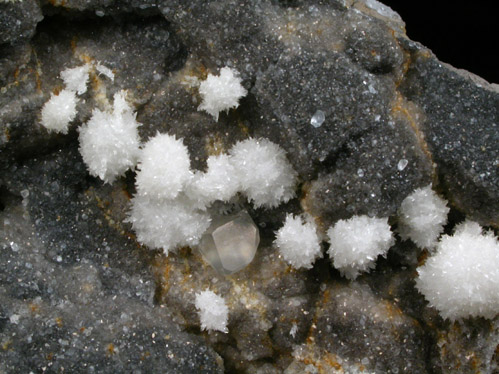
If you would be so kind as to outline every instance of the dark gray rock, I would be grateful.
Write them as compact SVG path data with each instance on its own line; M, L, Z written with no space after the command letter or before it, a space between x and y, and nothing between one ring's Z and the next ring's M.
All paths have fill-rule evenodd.
M499 146L499 131L498 127L499 109L499 91L497 87L469 74L455 69L438 61L435 57L419 46L413 44L411 52L414 56L411 65L401 86L401 91L407 98L421 107L424 116L419 124L437 167L440 178L452 203L470 218L484 225L499 226L499 176L498 172Z
M268 138L284 147L291 156L290 160L295 168L306 181L321 168L321 164L334 156L349 139L360 135L380 123L386 123L390 102L393 98L393 81L375 76L352 64L343 54L327 51L320 52L305 50L290 52L282 55L279 61L258 78L252 93L256 102L249 110L252 120L252 133L256 136ZM317 129L311 125L311 119L317 110L322 110L325 115L325 122Z
M34 35L36 26L43 18L38 0L25 0L21 1L4 1L0 3L0 45L6 43L14 44L23 40L29 39Z
M374 296L369 289L358 285L344 285L336 283L327 287L321 296L320 303L316 310L315 321L316 326L312 333L313 340L318 347L340 359L339 365L344 367L361 366L374 372L395 373L400 372L427 373L424 332L417 322L402 313L395 305L388 301Z
M374 74L385 74L394 72L394 70L400 69L405 60L402 50L397 41L390 32L390 28L380 21L374 22L371 20L363 23L360 22L355 25L350 33L346 37L345 53L355 62L360 64L368 71Z
M224 371L218 357L199 337L183 332L171 322L169 309L153 306L155 283L148 265L152 259L125 236L121 223L128 199L119 188L100 188L87 179L86 170L75 147L69 147L46 157L30 161L10 172L9 182L3 181L12 194L0 216L3 225L0 252L0 302L1 306L0 333L3 348L0 352L0 370L7 372L25 372L44 367L50 371L94 371L110 373L121 371L154 371L161 368L167 371L182 373L196 372L209 373ZM107 209L107 205L120 206L118 210Z
M220 0L207 3L203 1L188 1L177 0L164 2L159 6L163 15L179 28L179 34L186 45L189 45L190 52L200 60L208 70L215 71L221 67L228 66L236 68L241 74L244 79L253 78L256 73L265 71L267 67L277 59L282 49L276 35L268 32L268 22L275 7L267 1L249 1Z
M320 218L323 225L327 228L339 219L347 219L355 215L365 215L381 217L387 217L395 214L403 199L415 189L429 184L432 179L432 166L431 161L420 145L417 137L407 122L403 120L392 120L385 123L378 123L374 129L348 141L342 149L327 161L330 165L330 173L326 167L316 180L311 183L306 195L304 202L306 209L315 216Z

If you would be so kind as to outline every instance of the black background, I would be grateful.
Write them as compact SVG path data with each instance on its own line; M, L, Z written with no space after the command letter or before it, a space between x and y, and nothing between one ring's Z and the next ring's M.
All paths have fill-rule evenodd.
M381 0L381 2L389 6L400 15L406 24L407 35L413 40L420 42L427 47L431 49L440 60L450 64L457 68L465 69L478 75L492 83L499 83L498 58L499 53L497 39L499 26L499 11L491 9L494 2L479 0L465 2L437 0L432 1L422 0Z

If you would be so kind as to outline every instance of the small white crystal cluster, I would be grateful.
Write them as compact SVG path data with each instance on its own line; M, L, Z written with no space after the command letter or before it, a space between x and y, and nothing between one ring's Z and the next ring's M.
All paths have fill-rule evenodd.
M275 244L279 249L280 253L284 260L297 269L302 268L310 269L317 258L322 257L321 246L321 241L319 238L316 225L310 217L298 217L288 214L282 228L277 231L276 235Z
M68 132L69 124L75 119L77 112L76 106L79 100L76 96L84 94L87 90L87 86L89 78L89 74L93 67L100 71L107 68L105 75L114 81L114 76L110 69L98 63L96 65L86 64L76 67L66 69L59 74L66 87L56 95L52 93L50 99L43 105L41 113L41 124L50 131L66 134Z
M398 211L399 223L398 230L402 239L410 239L421 248L434 248L438 241L439 235L443 232L443 228L447 222L447 217L449 209L446 205L446 201L440 197L432 190L431 185L416 190L404 199Z
M225 67L220 70L220 75L216 76L209 74L206 80L202 81L199 87L199 92L203 100L197 110L203 110L214 117L215 121L218 121L219 113L222 111L227 111L232 108L236 108L239 104L239 100L247 94L247 90L241 84L242 81L237 71L227 67Z
M288 161L284 152L277 144L273 143L266 139L247 139L236 144L229 152L234 169L240 184L241 191L245 193L249 200L251 200L256 207L275 207L282 203L290 200L295 194L295 187L297 175Z
M214 330L226 333L228 332L227 326L228 320L228 308L225 303L225 300L220 296L209 290L206 290L196 294L195 299L195 306L198 310L198 313L200 317L201 325L202 330Z
M376 260L379 255L385 256L389 249L395 242L395 240L388 224L388 218L379 218L364 216L355 216L347 220L340 220L332 227L327 232L330 243L329 254L333 262L334 267L338 269L342 275L349 279L354 279L362 272L368 271L374 267Z
M482 227L474 222L466 221L456 227L453 236L444 235L436 246L436 253L426 260L425 264L418 268L419 277L416 281L416 286L429 302L431 306L435 307L443 317L452 320L472 316L477 317L494 318L499 312L499 244L498 239L491 231L483 233Z

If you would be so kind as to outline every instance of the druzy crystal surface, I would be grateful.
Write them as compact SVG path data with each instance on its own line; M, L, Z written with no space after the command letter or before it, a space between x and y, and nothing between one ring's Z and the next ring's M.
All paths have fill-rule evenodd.
M252 219L246 211L241 211L235 215L214 217L211 225L203 236L199 248L206 261L221 274L228 275L236 272L247 266L253 259L259 244L260 239L258 229Z

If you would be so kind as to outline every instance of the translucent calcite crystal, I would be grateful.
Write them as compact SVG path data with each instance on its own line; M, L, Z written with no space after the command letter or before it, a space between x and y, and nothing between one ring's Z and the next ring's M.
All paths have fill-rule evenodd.
M212 223L202 238L199 247L200 251L207 262L212 266L220 273L226 275L234 273L246 267L253 259L257 249L260 239L258 229L252 219L246 211L242 211L234 215L213 217Z

